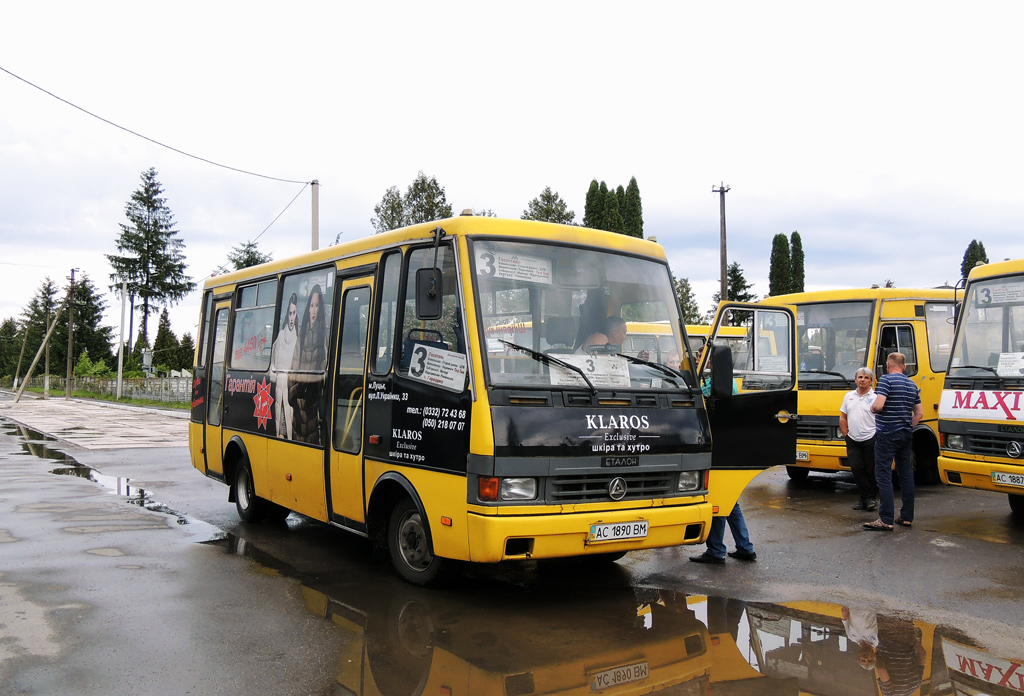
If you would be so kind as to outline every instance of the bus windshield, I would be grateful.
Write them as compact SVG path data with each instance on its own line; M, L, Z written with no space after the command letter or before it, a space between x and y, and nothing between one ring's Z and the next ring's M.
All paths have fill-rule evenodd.
M508 241L476 240L473 245L475 291L486 343L485 361L492 386L551 388L680 389L695 384L683 346L680 317L667 266L654 261L592 249ZM654 325L657 337L645 342L638 332L641 325Z
M993 374L1000 377L1024 378L1024 278L1007 278L1003 277L971 283L961 311L960 324L950 363L950 374L982 377Z
M797 308L797 326L800 379L801 385L811 382L828 381L846 381L851 383L858 368L866 365L866 355L872 325L873 303L869 301L800 304Z

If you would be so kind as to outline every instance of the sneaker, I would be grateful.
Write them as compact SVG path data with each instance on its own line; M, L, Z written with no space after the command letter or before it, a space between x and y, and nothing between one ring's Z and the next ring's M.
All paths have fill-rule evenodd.
M867 510L867 503L863 500L859 500L856 504L852 506L852 510Z
M748 552L739 549L728 553L728 556L738 560L747 561L756 561L757 557L756 552Z
M871 501L868 501L864 509L868 511L875 511L877 508L877 503L873 500L869 500Z
M706 552L697 556L691 556L689 560L696 563L713 564L725 564L725 557L716 557Z

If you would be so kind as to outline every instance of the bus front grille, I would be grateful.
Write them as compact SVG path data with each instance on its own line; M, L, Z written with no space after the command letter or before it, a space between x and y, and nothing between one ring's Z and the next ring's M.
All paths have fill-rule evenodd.
M675 474L662 472L636 472L628 474L615 474L605 473L556 476L549 480L549 501L554 502L594 502L610 500L609 485L614 478L620 477L626 481L626 494L622 500L630 500L663 497L672 493Z
M976 433L967 435L967 440L966 447L968 453L1001 457L1007 457L1007 446L1012 441L1022 441L1021 435L983 434ZM1024 458L1022 458L1019 463L1024 467Z
M812 422L801 420L797 424L797 438L803 440L830 440L831 427L828 423Z

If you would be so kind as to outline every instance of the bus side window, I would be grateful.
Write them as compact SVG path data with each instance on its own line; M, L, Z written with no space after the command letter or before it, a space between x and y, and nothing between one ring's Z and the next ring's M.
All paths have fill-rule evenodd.
M372 372L379 375L387 374L392 367L401 273L402 255L396 252L388 255L384 261L379 295L379 302L377 314L377 330L374 343L374 358L371 362Z
M352 454L360 452L362 424L364 370L369 319L370 289L367 285L347 290L343 299L335 387L335 410L333 441L335 449Z
M408 372L413 349L418 344L438 349L465 354L466 348L458 281L456 276L454 256L450 244L440 247L437 264L442 269L443 281L442 316L436 320L422 320L415 316L415 274L418 269L432 267L435 252L433 247L417 249L410 254L406 275L406 288L401 339L402 352L399 367L402 373Z
M905 375L912 376L918 373L917 356L913 334L913 327L909 325L890 325L882 327L876 359L876 374L879 378L887 372L886 366L888 355L898 351L905 356L906 362Z
M211 360L209 395L209 403L207 412L208 422L211 426L219 426L221 422L221 410L223 395L225 355L229 310L225 308L217 311L213 344L213 352Z

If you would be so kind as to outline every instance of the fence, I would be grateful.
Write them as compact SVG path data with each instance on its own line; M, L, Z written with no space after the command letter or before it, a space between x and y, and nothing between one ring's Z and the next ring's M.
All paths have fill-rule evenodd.
M192 393L192 379L188 377L172 377L170 378L139 378L122 380L122 397L170 402L190 402ZM72 390L113 395L117 393L117 380L93 377L74 377L72 381ZM65 393L65 377L50 376L50 395ZM37 375L28 380L28 386L43 388L44 377Z

